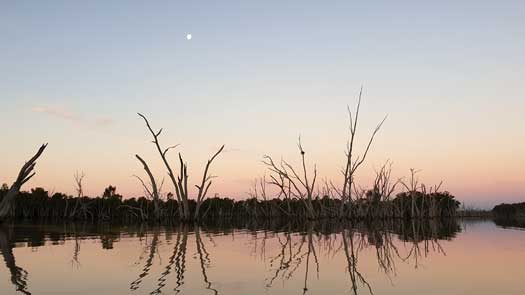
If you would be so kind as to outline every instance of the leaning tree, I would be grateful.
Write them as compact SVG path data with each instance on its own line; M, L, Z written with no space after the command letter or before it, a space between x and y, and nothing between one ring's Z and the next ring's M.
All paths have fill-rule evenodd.
M7 219L10 215L14 206L15 197L18 195L23 184L30 180L36 173L33 171L36 165L36 161L41 155L44 151L47 146L47 143L41 146L33 157L23 165L19 173L17 178L1 201L0 204L0 221Z

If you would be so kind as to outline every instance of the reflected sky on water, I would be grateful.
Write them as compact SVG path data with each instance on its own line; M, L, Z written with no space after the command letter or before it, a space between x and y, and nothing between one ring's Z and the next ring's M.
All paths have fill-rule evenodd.
M0 288L2 294L478 294L525 294L525 233L520 225L488 220L449 220L445 221L403 222L398 221L362 224L319 222L295 224L277 221L270 223L239 222L235 224L152 226L145 225L129 226L78 224L40 225L3 225L0 230L0 248L4 264L0 266Z

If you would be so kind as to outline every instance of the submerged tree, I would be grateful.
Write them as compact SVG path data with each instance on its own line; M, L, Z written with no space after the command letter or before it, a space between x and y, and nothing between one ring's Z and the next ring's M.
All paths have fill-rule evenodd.
M315 185L317 177L317 169L314 164L313 175L310 179L306 163L305 152L302 146L300 138L298 139L298 147L302 161L302 168L301 175L297 173L293 166L284 160L281 160L280 164L275 163L271 156L266 155L263 162L273 174L269 176L272 178L271 184L278 186L280 190L280 194L284 193L286 196L286 190L295 197L303 201L305 206L306 216L311 219L315 219L316 215L312 202L315 189ZM283 181L278 183L277 178L281 179Z
M27 162L23 165L19 173L17 178L10 188L6 195L2 199L0 203L0 221L1 221L9 217L12 211L15 199L15 198L19 193L22 186L24 184L32 178L37 172L33 172L36 164L36 160L41 156L48 144L43 144L38 150L36 154Z
M364 162L367 156L376 135L381 128L387 117L384 117L375 128L370 137L362 155L356 155L355 152L357 129L363 89L361 89L359 93L357 105L354 112L348 107L350 126L350 137L347 144L346 157L345 165L342 171L343 178L342 187L338 187L332 183L327 181L324 188L325 192L325 196L329 197L334 192L339 195L341 201L341 205L337 211L340 218L347 217L352 218L352 204L354 200L353 193L358 193L355 183L355 176L356 172ZM276 163L270 156L265 156L263 163L275 174L270 176L272 180L270 183L279 187L279 195L285 195L288 191L292 196L304 201L307 216L311 219L321 217L315 209L313 205L313 199L320 195L314 196L315 192L315 184L317 176L317 171L315 165L310 179L305 159L305 152L299 139L298 145L302 160L301 175L287 162L282 159L280 163ZM324 212L326 208L321 204L320 209Z
M143 114L137 113L145 122L148 129L153 137L153 141L162 160L168 172L169 177L174 187L178 203L178 208L179 218L186 221L200 218L199 214L200 208L212 183L213 176L209 176L208 174L210 166L215 158L225 149L223 144L218 150L208 161L204 171L201 184L196 186L198 190L197 200L196 201L197 205L193 216L192 216L189 203L188 182L187 163L185 163L181 154L179 152L180 174L176 177L170 164L167 158L167 152L172 149L176 148L179 145L170 146L164 149L161 146L159 142L159 137L164 129L160 128L156 133L152 128L147 118ZM141 159L137 156L144 166L144 168L148 171L146 162ZM148 172L150 179L153 179L151 173Z
M138 155L136 155L136 158L140 161L143 166L144 169L148 175L150 181L151 189L147 186L145 182L138 176L136 176L139 180L148 196L153 200L154 206L154 211L155 219L159 220L160 216L160 208L159 201L160 203L159 190L156 181L149 167L145 161Z
M350 124L349 128L350 132L350 137L347 144L346 159L346 164L344 170L342 171L343 177L343 186L338 192L341 197L342 203L339 214L341 218L346 214L345 210L348 203L351 208L352 202L352 192L355 186L355 175L357 170L364 162L367 156L375 136L382 126L388 116L385 116L381 122L377 125L369 139L368 143L363 154L360 156L355 156L356 135L357 131L360 107L361 105L362 94L363 88L361 87L356 108L354 114L348 106L349 120Z
M212 183L212 178L216 177L212 175L208 175L209 170L210 166L215 158L223 151L224 147L224 145L222 145L214 155L208 160L203 173L202 180L201 184L196 186L198 190L197 200L194 218L197 219L200 217L199 213L203 202L205 199L208 191Z
M69 214L69 218L77 218L79 213L83 217L81 218L86 219L89 214L92 218L92 213L89 211L88 206L84 199L83 181L85 176L84 172L78 173L77 171L74 176L75 182L75 189L77 193L76 201L72 211ZM66 204L64 216L68 216L68 200L66 197L65 200Z

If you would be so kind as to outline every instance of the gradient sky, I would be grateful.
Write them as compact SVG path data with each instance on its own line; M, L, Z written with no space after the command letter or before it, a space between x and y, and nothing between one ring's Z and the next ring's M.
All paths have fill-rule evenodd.
M429 185L444 181L444 187L469 205L486 207L499 202L525 200L525 115L525 1L308 1L157 1L153 4L140 1L0 1L0 92L2 137L0 165L0 182L12 182L24 161L35 152L39 144L49 141L49 146L37 167L38 174L26 187L42 186L50 190L72 193L74 189L73 173L84 170L87 194L98 194L111 183L125 196L142 194L141 186L130 175L144 173L133 155L138 152L153 166L158 179L166 175L137 111L147 114L154 126L164 127L162 141L165 145L180 143L179 150L189 162L190 181L196 183L208 157L223 143L228 147L212 169L219 177L210 191L224 196L245 197L255 176L264 175L263 154L282 157L297 163L296 139L301 135L310 163L317 163L321 177L337 180L343 163L348 128L346 104L354 104L360 85L365 86L360 129L361 150L367 135L385 114L390 115L374 145L366 166L357 180L366 187L374 170L387 159L393 160L395 177L407 175L410 167L421 169L420 179ZM192 41L185 40L187 32L193 35Z

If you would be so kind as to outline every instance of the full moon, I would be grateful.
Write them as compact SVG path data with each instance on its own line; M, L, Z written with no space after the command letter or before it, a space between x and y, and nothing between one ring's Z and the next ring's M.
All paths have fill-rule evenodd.
M191 40L192 38L192 34L187 34L186 37L187 40Z

